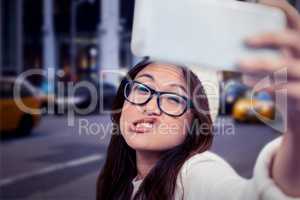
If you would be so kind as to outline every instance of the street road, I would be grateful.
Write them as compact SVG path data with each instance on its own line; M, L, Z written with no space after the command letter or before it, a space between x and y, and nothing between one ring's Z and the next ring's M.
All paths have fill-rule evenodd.
M96 179L99 172L104 161L106 149L110 138L110 131L111 125L109 116L105 115L101 116L92 116L76 117L74 126L68 126L66 116L45 116L38 127L35 128L32 134L28 137L21 138L17 137L8 137L0 142L0 200L20 199L41 200L45 199L50 200L70 199L75 200L95 199L95 189ZM215 141L212 150L216 152L230 162L240 175L247 177L251 177L255 160L259 152L265 143L279 136L278 133L263 125L257 124L258 125L237 124L227 117L221 117L216 123Z

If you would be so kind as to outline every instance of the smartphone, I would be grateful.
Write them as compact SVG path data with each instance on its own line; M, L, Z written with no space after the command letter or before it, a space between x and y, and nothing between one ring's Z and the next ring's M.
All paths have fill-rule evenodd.
M247 37L259 34L265 32L274 32L283 30L287 24L285 15L282 11L276 8L254 3L244 2L232 0L136 0L135 4L133 28L131 47L133 54L138 57L143 57L148 56L153 59L168 62L186 65L196 65L220 70L235 70L237 62L240 58L263 57L271 57L278 56L278 50L269 48L263 49L253 49L246 46L244 42Z

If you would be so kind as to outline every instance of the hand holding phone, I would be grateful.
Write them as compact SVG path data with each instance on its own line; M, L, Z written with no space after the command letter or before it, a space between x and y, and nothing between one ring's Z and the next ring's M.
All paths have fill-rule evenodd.
M259 4L229 0L150 0L136 0L134 18L132 41L131 45L133 53L139 57L150 56L152 59L187 65L191 64L216 69L231 70L235 70L237 63L241 58L262 57L268 57L270 58L278 56L278 52L274 49L269 48L255 49L247 47L244 42L247 37L265 32L277 32L284 29L286 25L286 19L284 13L280 10L276 8Z

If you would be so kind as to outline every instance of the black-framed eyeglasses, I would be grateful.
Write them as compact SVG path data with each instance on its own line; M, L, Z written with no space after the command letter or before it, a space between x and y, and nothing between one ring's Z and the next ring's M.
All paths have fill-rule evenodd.
M128 81L125 86L124 91L124 96L127 101L135 105L139 105L141 106L146 104L151 100L154 95L157 95L157 104L159 109L164 113L170 116L178 117L184 114L187 110L189 108L193 107L193 104L191 100L185 96L180 95L176 93L171 92L167 92L157 91L147 85L137 81L133 80L134 81Z

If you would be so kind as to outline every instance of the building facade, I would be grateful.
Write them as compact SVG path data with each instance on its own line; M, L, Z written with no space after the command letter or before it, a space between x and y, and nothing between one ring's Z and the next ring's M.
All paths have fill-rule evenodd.
M109 69L128 68L134 64L137 59L131 54L130 47L134 0L128 0L124 1L116 0L39 0L0 0L0 58L1 74L12 74L16 75L28 69L35 68L61 70L72 73L75 81L81 78L80 76L98 72L102 69ZM291 3L300 10L300 0L291 0Z
M61 70L69 71L73 73L75 79L80 79L80 76L92 73L98 73L100 69L117 69L121 67L127 68L132 65L133 60L133 56L130 51L130 41L134 0L129 1L109 0L42 0L38 1L30 0L0 0L0 17L1 23L0 30L0 47L1 54L0 58L1 74L17 75L23 71L33 68Z

